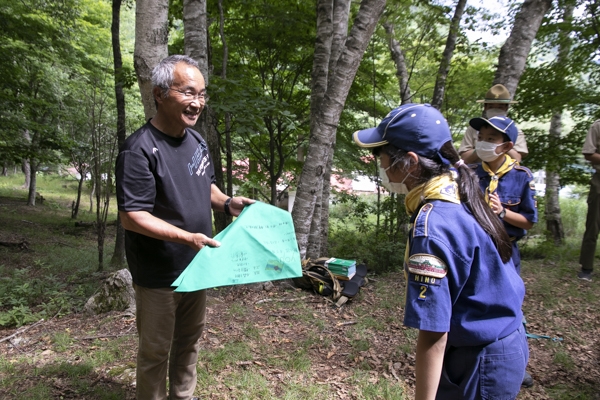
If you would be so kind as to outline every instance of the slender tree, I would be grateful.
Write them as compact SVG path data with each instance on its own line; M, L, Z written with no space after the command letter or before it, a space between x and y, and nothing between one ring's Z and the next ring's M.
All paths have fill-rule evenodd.
M396 68L396 76L398 79L400 100L401 98L401 104L405 104L411 102L411 93L409 83L409 72L406 63L404 53L395 37L395 30L393 24L387 21L383 24L385 31L391 56Z
M126 120L125 97L124 93L125 77L123 66L120 41L120 16L122 0L112 0L112 13L111 34L113 54L114 74L114 85L117 113L117 145L119 150L124 143L126 138ZM114 252L110 264L118 268L124 264L125 260L125 232L120 220L119 214L117 214L117 225Z
M446 45L444 49L438 72L431 103L432 106L440 110L444 99L444 94L446 87L446 82L450 68L452 58L456 45L457 36L460 29L460 22L466 7L467 0L458 0L452 20L449 29Z
M335 139L336 129L352 82L364 53L385 5L385 0L363 0L360 6L344 48L337 62L336 68L329 82L319 110L315 116L316 122L312 124L307 155L299 181L297 193L292 215L301 256L305 258L313 214L318 196L321 192L323 187L323 176L331 149L331 145Z
M498 65L493 84L503 84L513 96L515 96L520 78L525 68L526 61L531 49L532 43L536 36L545 15L552 5L552 0L525 0L515 18L514 25L508 38L501 49L498 61Z
M151 73L153 68L164 58L168 55L168 0L136 0L136 8L135 31L134 65L137 77L143 105L146 120L150 119L155 114L156 110L152 93Z
M321 9L322 14L317 17L317 38L321 37L322 43L318 38L315 47L315 54L319 52L319 57L314 57L313 62L311 100L311 115L316 115L322 102L327 89L328 79L334 72L340 54L347 37L348 23L350 12L350 0L342 1L320 1L318 5ZM316 258L327 255L328 249L328 222L329 218L330 182L335 144L334 138L324 172L323 177L323 188L316 198L310 230L307 258ZM311 118L311 126L317 121Z
M184 41L185 53L195 59L198 63L205 80L206 87L208 88L211 79L212 71L209 47L208 25L206 5L206 0L183 0ZM213 163L216 185L225 193L223 170L221 155L221 143L219 132L214 128L214 124L210 122L211 116L210 103L206 103L204 112L201 115L196 124L196 130L201 133L207 142ZM222 230L232 221L224 213L214 212L215 228L218 233Z

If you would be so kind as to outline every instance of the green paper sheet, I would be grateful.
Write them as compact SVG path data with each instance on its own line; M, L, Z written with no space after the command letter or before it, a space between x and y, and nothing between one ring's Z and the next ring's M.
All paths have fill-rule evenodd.
M201 250L173 284L176 292L187 292L228 285L234 285L276 280L303 276L291 213L265 203L257 202L251 205L246 206L238 218L214 238L221 243L221 247L205 247Z

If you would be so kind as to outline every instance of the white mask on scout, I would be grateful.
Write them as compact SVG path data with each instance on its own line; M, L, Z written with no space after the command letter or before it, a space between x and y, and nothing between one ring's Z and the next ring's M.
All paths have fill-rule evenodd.
M496 160L501 154L496 154L496 148L504 143L499 144L481 141L476 141L476 152L478 157L482 160L486 162L490 162Z
M404 182L408 176L408 175L405 176L402 182L398 183L399 182L390 182L387 175L387 171L391 166L387 168L379 167L379 175L382 182L382 186L386 188L389 191L398 194L407 194L410 192Z
M491 109L484 110L483 113L483 118L489 119L494 117L501 116L506 116L507 112L507 111L502 109L496 108L489 108Z

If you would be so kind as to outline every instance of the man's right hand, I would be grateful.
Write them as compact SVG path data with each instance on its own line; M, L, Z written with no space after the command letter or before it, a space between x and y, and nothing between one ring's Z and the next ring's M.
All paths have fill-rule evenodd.
M204 246L215 247L220 247L221 243L200 233L191 233L188 245L197 251L201 250Z
M119 211L120 218L124 229L132 231L150 237L161 240L184 244L198 251L207 245L213 247L221 246L219 242L200 233L192 233L179 228L161 219L155 217L146 211L135 211L131 212Z

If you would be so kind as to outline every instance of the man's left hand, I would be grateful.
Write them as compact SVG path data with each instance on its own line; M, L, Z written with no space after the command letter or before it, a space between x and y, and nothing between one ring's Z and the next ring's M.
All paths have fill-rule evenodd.
M229 204L229 210L232 216L239 216L241 212L246 205L249 205L255 203L255 200L249 198L243 197L232 197L231 201Z

